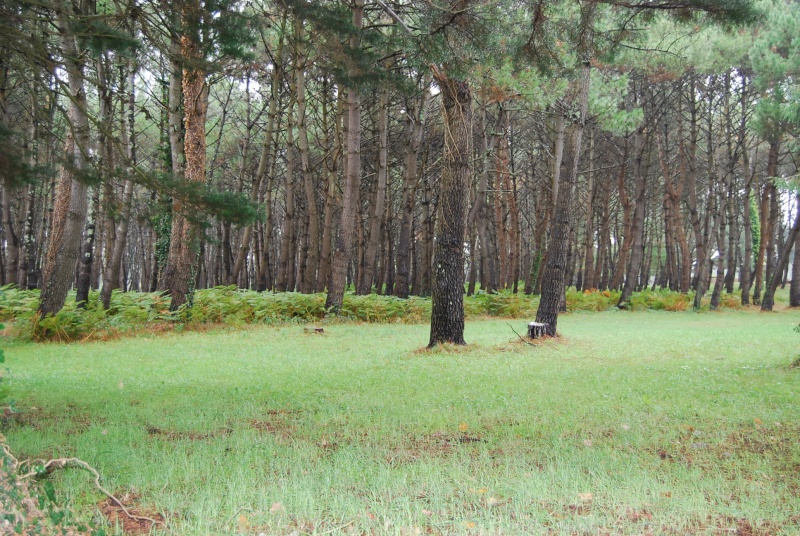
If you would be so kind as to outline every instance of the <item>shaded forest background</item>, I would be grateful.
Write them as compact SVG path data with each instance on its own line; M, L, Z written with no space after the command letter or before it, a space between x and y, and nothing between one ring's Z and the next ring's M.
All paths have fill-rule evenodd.
M430 295L434 284L437 219L456 196L442 185L449 172L447 82L457 78L467 88L469 172L462 192L466 211L463 268L467 293L508 291L541 293L553 230L564 224L564 287L623 290L621 304L636 290L651 287L709 295L714 308L723 294L741 290L741 301L771 307L775 286L791 282L791 305L800 306L800 198L797 193L798 73L800 66L800 3L778 0L757 3L762 15L751 25L711 24L721 7L701 2L620 3L616 2L421 2L119 1L13 0L0 7L0 172L2 176L0 283L42 289L40 312L57 312L73 286L80 302L95 288L107 308L112 291L169 291L175 308L190 300L194 289L225 285L251 289L312 293L352 286L357 294ZM584 111L580 108L580 87L586 88ZM578 172L562 177L572 161ZM571 142L578 122L583 137ZM559 195L568 211L556 211Z

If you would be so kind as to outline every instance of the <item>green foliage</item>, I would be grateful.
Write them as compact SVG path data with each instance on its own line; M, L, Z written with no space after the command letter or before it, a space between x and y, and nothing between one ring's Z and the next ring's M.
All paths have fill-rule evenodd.
M591 72L591 79L589 99L589 112L596 117L598 122L603 129L613 133L622 135L633 130L643 121L644 111L639 107L628 110L622 104L629 92L628 76L602 72L594 68Z
M159 293L113 292L109 310L103 310L97 291L91 291L85 307L78 308L73 297L67 300L65 307L55 315L40 318L36 313L40 291L23 291L7 285L0 296L0 321L13 322L11 331L22 340L69 342L87 340L102 340L145 331L155 332L178 329L198 330L217 325L240 327L248 325L317 322L358 322L416 324L429 322L431 312L430 298L414 297L407 299L373 294L362 296L346 293L341 311L334 317L325 313L325 293L312 294L259 292L238 289L234 286L223 286L195 291L192 307L184 306L177 311L169 311L170 298ZM488 294L480 291L464 298L465 316L470 319L489 317L531 319L535 317L539 298L509 291ZM645 291L633 294L627 308L635 311L648 310L683 311L690 309L692 295L665 290ZM584 311L603 311L614 309L620 295L619 291L577 291L569 288L566 295L567 310L571 312ZM739 308L740 296L723 294L720 308Z
M592 311L596 312L609 310L615 306L618 301L621 294L620 291L586 291L580 292L571 287L566 294L566 302L568 311Z
M79 536L83 535L106 536L105 530L97 527L94 522L85 523L75 516L71 509L59 504L55 488L51 480L47 479L47 473L42 466L38 467L42 480L33 482L28 478L20 478L25 471L31 468L27 465L20 464L13 456L4 436L0 435L0 503L2 510L0 518L4 524L4 534L12 534L6 530L11 528L14 534L45 536L68 535Z

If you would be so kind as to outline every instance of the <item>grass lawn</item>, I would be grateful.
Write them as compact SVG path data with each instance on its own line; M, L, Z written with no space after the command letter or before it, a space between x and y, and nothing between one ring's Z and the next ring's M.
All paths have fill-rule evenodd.
M6 421L1 430L19 458L77 456L99 469L105 486L143 512L163 515L168 525L152 532L175 534L643 534L800 534L800 370L787 367L800 354L799 311L716 313L611 312L567 315L558 320L562 338L532 346L519 342L507 322L522 334L526 321L468 321L465 347L425 351L427 325L327 325L322 335L297 325L138 337L79 345L7 343L8 393L22 413ZM98 515L102 500L85 471L65 470L50 475L58 494L88 516Z

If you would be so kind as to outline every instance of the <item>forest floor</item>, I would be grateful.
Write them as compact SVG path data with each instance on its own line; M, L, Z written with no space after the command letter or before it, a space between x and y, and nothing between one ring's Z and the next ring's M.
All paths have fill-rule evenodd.
M788 367L800 354L800 310L767 314L742 310L713 313L628 312L576 313L559 318L560 338L531 345L520 341L510 327L523 334L527 320L487 320L467 322L466 346L425 350L428 326L392 324L331 324L321 333L300 325L163 334L79 344L4 342L9 372L3 384L18 413L5 413L0 429L18 458L80 457L101 472L103 485L139 513L163 522L152 529L153 534L717 534L800 534L800 369ZM57 496L86 518L111 519L107 532L148 533L149 523L131 523L94 488L92 475L68 468L49 475Z

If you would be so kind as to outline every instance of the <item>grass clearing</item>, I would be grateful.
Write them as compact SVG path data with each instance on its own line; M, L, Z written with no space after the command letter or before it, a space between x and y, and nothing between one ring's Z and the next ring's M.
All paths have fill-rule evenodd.
M322 335L296 325L174 334L70 345L19 343L6 344L9 395L22 413L5 420L2 431L19 457L78 456L99 469L107 489L127 498L141 511L163 515L170 534L375 534L587 534L797 534L800 528L800 371L787 367L800 352L799 313L761 314L746 310L717 313L617 312L577 313L559 318L563 338L531 346L520 343L506 323L523 333L525 321L468 321L465 347L419 351L427 340L428 326L397 324L327 324ZM99 516L103 501L84 472L68 471L52 474L57 493L89 516Z

